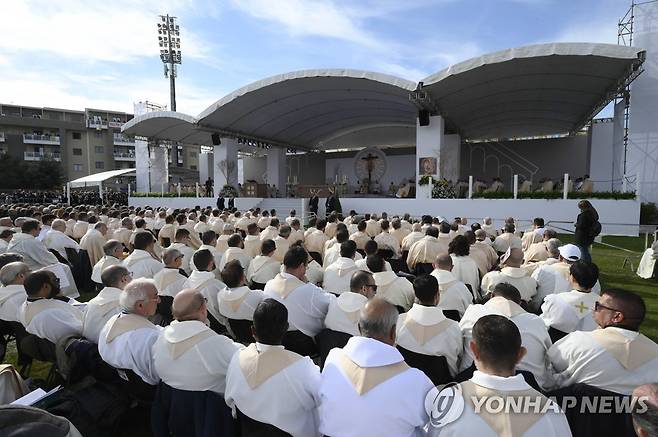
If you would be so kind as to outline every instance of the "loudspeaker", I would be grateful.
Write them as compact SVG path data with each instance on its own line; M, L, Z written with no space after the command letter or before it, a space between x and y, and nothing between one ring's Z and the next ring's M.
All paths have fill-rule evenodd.
M429 126L430 122L430 116L429 111L425 110L420 110L418 113L419 125L422 126Z
M220 135L216 133L213 133L211 136L213 146L214 145L220 145L221 143Z

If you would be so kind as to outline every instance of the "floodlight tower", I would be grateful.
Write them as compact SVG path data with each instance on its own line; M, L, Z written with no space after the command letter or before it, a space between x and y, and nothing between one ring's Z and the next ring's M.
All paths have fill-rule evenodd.
M158 24L158 38L160 50L160 57L164 65L164 76L170 79L171 110L176 112L175 79L177 76L177 64L181 64L181 51L179 26L176 22L176 17L165 15L160 15L160 21Z

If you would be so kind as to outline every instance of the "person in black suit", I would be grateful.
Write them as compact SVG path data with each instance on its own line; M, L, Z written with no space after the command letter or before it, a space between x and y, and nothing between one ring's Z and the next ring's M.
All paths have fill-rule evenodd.
M217 207L220 211L220 212L224 210L225 208L225 199L220 193L220 195L217 200Z
M333 212L336 210L336 199L335 195L334 190L330 188L329 191L329 195L326 200L325 206L326 210L325 214L328 216Z
M228 201L228 209L230 209L231 210L235 208L235 199L233 195L232 194Z
M311 191L311 196L309 200L309 209L312 214L316 216L317 216L319 199L317 195L317 191Z

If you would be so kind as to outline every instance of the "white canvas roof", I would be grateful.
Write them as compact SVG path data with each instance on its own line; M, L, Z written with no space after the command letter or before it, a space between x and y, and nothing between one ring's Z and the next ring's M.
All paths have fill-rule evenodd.
M136 168L129 169L115 170L97 173L93 174L80 178L70 181L69 183L72 188L90 186L98 185L107 180L113 178L120 176L125 176L136 172Z

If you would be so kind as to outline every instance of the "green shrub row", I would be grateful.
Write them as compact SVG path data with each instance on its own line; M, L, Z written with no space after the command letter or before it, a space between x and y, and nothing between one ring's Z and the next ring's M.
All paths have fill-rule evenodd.
M619 192L615 191L607 192L594 192L588 193L575 191L575 192L568 192L568 199L605 199L622 200L635 199L636 197L635 193L631 192ZM518 194L518 199L563 199L563 192L523 192ZM495 199L513 199L513 192L498 191L500 192L492 192L474 193L472 198Z

